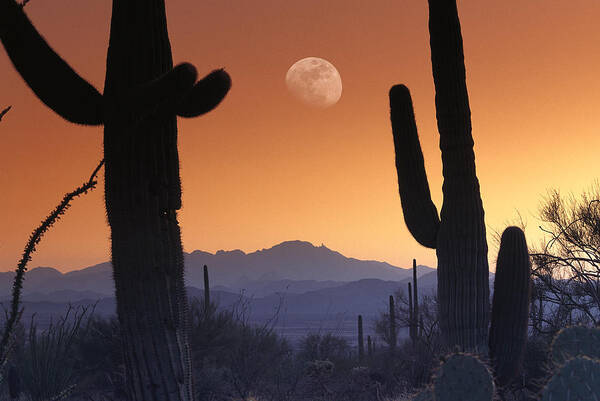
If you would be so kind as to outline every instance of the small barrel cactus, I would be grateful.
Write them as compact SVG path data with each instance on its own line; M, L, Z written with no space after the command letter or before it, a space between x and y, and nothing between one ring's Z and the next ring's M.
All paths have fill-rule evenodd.
M572 326L560 330L553 340L552 347L552 358L555 364L561 365L570 359L579 356L586 356L592 358L600 359L600 328L591 328L580 326Z
M495 392L495 388L493 378L487 366L477 357L473 355L462 353L456 353L449 357L443 365L439 369L434 379L434 388L433 392L436 401L481 401L492 400Z
M569 360L554 374L542 392L541 401L598 401L600 398L600 362L586 357L578 357Z

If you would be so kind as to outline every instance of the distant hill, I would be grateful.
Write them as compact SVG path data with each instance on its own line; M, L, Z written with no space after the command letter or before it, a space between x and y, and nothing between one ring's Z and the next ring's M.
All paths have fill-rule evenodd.
M373 335L373 320L388 307L388 297L400 290L406 291L410 278L400 281L387 281L376 279L364 279L345 283L335 282L318 282L288 281L287 284L296 289L322 286L324 287L299 293L292 291L274 291L273 285L284 285L285 281L267 282L265 289L261 289L268 295L259 295L243 291L225 290L212 287L211 298L221 310L236 310L238 316L243 315L248 322L261 324L272 323L277 332L295 341L312 332L332 332L344 336L351 342L355 341L356 317L360 313L365 320L365 333ZM43 300L39 293L25 296L23 322L27 325L35 313L35 321L40 329L46 328L51 320L55 321L66 312L69 303L74 307L95 305L95 314L103 316L114 316L116 312L114 296L90 299L98 294L84 291L63 291L49 294L55 301ZM420 276L419 283L419 293L421 297L435 293L437 285L437 276L434 270ZM193 299L203 300L204 290L194 287L187 287L188 296ZM401 330L400 334L403 338L407 334ZM72 299L76 295L80 299ZM4 299L5 306L8 298ZM71 298L69 302L64 298Z
M384 262L359 260L347 257L322 245L317 247L308 242L300 241L287 241L268 249L261 250L247 254L240 250L228 251L218 251L214 254L201 251L196 251L186 255L187 277L191 286L201 283L202 273L201 267L205 264L209 266L211 279L215 284L229 286L235 288L242 288L242 284L254 281L278 281L282 280L305 281L328 281L347 282L370 278L385 280L399 281L410 276L411 270L394 266ZM434 269L426 267L422 267L419 274L424 274Z
M358 313L371 318L387 308L389 295L406 286L406 282L386 281L375 279L365 279L299 294L282 292L261 297L239 293L217 290L211 290L211 299L223 310L236 310L244 313L250 322L264 323L278 314L278 320L292 324L298 323L300 327L308 331L319 327L324 322L336 321L341 318L355 319ZM28 324L33 314L39 327L44 328L51 320L55 320L66 312L69 304L73 307L95 305L95 314L103 316L112 316L116 314L116 306L114 297L106 297L94 299L87 298L67 301L62 298L53 302L40 300L39 294L31 294L23 304L24 310L23 321ZM192 299L203 300L204 291L195 287L187 287L188 296ZM420 287L422 296L431 291L430 287ZM8 298L4 298L3 303L8 302Z
M364 261L347 257L324 246L316 247L309 242L297 241L287 241L272 247L247 254L239 250L229 251L218 251L214 254L201 251L195 251L185 255L186 275L186 285L199 288L203 288L203 264L209 265L211 288L233 293L238 293L243 290L247 296L262 297L275 293L297 294L329 288L338 287L348 282L366 279L377 279L387 281L401 281L411 276L411 270L397 267L384 262ZM114 292L111 264L107 262L63 274L52 267L38 267L27 272L23 290L25 300L38 301L78 301L112 296ZM2 272L0 276L0 299L10 295L14 272ZM425 274L434 270L428 267L420 266L418 274Z

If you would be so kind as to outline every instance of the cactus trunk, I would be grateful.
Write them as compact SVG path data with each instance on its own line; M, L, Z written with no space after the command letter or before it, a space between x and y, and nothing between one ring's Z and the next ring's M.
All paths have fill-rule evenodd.
M440 326L448 343L460 345L464 349L472 349L486 345L489 319L489 292L486 232L478 179L476 175L471 126L460 24L455 1L441 0L429 0L430 15L429 28L434 81L436 90L435 102L442 155L444 183L442 189L444 199L441 211L441 223L437 241L436 251L438 258L438 292L440 311Z
M205 314L206 312L207 314L210 309L210 291L209 280L208 269L207 265L204 265L203 270L204 268L204 302Z
M188 401L193 399L191 362L188 335L187 300L183 276L184 272L182 247L176 211L181 205L176 116L172 115L150 123L134 108L122 110L115 109L105 115L104 145L106 166L105 198L108 219L112 235L112 259L116 292L117 310L122 332L125 355L125 365L130 395L134 400ZM104 97L110 99L120 99L139 85L152 81L171 70L173 66L165 15L164 0L114 0Z
M359 364L365 363L364 362L365 357L364 352L364 345L363 326L363 322L362 315L358 315L358 354Z
M448 346L458 345L463 350L483 349L487 348L487 333L489 321L489 292L486 232L478 179L476 175L468 96L461 34L456 2L452 0L429 0L429 26L432 66L436 92L435 103L442 156L444 181L442 189L444 197L439 222L430 195L417 133L410 93L404 85L394 86L390 92L391 117L395 145L399 187L406 225L419 243L436 249L438 264L437 268L440 329Z
M415 327L415 333L416 337L419 337L419 333L417 327L419 323L419 304L418 291L417 274L417 270L416 259L413 259L413 316L413 323Z
M389 326L390 344L389 342L390 351L394 352L396 348L397 342L396 318L395 315L395 303L394 298L391 294L389 297Z
M408 286L408 291L409 313L409 336L412 342L416 341L415 324L415 317L414 313L413 304L412 291L411 284L409 281Z

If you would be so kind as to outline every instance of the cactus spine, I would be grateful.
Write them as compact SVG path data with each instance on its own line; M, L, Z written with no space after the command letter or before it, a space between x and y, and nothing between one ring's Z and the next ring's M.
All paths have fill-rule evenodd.
M395 312L395 303L394 298L391 294L389 297L389 326L390 344L389 342L390 351L394 352L396 348L397 342L397 330Z
M59 56L55 53L36 30L15 0L0 0L0 38L14 66L41 101L66 120L79 124L104 125L105 191L106 212L111 230L111 250L118 314L123 342L128 392L130 400L189 401L194 399L188 332L188 309L183 277L183 255L177 212L181 205L176 115L191 117L205 113L217 106L229 90L230 78L223 70L217 70L198 82L195 66L185 63L173 67L171 51L167 29L164 0L113 0L104 94L100 93L78 74Z
M358 315L358 354L359 364L363 364L365 359L364 351L364 347L363 326L363 322L362 315Z
M442 188L444 199L440 218L431 199L409 91L404 85L394 86L390 91L391 118L396 154L396 164L401 202L406 224L415 239L424 246L436 249L438 264L437 268L440 328L448 345L459 345L463 350L487 347L487 333L489 321L489 294L486 231L484 221L484 213L476 171L462 42L456 2L445 0L429 0L429 23L431 55L436 95L435 100L442 155L444 183Z

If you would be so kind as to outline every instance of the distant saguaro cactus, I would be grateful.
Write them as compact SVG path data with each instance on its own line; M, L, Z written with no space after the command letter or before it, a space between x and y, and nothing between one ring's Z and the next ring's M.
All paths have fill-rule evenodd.
M209 281L208 268L205 264L203 268L204 272L204 304L205 312L209 311L210 305L210 290Z
M417 329L419 318L420 317L419 310L418 286L417 272L417 268L416 259L413 259L413 299L414 297L413 304L413 315L416 335L419 336Z
M411 282L407 283L408 287L409 319L409 335L410 339L414 342L416 340L415 325L415 318L414 314L413 303L412 291Z
M358 354L359 364L363 364L365 359L364 346L363 326L363 322L362 315L358 315Z
M90 125L104 125L105 195L107 217L111 230L113 275L116 289L117 311L123 337L125 368L129 393L131 400L178 401L194 400L188 334L188 309L183 277L183 255L177 215L181 202L176 116L193 117L208 112L218 105L230 88L230 77L223 71L218 69L196 83L196 68L186 62L173 68L171 49L167 30L164 0L113 0L105 86L102 95L54 52L33 26L16 0L0 0L0 38L14 66L40 100L62 117L71 122Z
M370 335L368 335L367 338L367 354L370 362L371 358L372 360L373 354L373 345L372 340Z
M397 329L395 311L395 303L393 295L389 295L389 329L390 341L389 346L391 351L395 351L397 343Z

